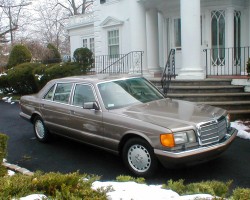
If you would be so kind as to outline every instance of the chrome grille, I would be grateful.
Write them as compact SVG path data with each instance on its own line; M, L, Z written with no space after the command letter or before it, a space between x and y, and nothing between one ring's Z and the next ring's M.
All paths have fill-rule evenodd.
M221 118L211 121L203 123L198 124L197 129L198 127L198 131L199 141L200 145L207 145L213 143L215 143L222 139L225 135L227 131L227 126L226 119L225 117L221 117Z

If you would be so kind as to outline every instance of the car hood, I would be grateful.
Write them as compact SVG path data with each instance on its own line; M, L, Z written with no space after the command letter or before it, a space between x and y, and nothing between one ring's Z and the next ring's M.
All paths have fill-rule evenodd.
M226 113L226 110L219 108L207 105L185 101L166 98L161 100L151 102L132 106L124 109L116 110L112 110L115 112L119 112L127 117L133 118L139 120L144 121L167 128L172 130L178 128L183 128L189 126L194 126L198 123L213 120L218 118Z

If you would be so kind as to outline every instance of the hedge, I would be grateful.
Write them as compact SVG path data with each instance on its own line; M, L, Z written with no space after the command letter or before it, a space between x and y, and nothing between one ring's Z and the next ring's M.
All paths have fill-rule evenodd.
M4 134L0 133L0 177L6 174L6 170L7 171L5 167L2 166L3 160L5 157L6 159L7 153L7 144L8 136Z

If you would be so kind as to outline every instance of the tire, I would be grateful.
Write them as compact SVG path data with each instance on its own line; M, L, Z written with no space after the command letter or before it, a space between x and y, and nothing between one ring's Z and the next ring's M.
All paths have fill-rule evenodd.
M134 175L144 177L151 177L155 172L158 166L158 161L155 155L154 154L153 149L148 142L143 139L139 138L132 138L125 143L122 154L123 160L125 164Z
M50 134L45 125L41 117L40 116L36 116L34 119L33 124L35 135L38 141L45 143L49 141L50 137Z

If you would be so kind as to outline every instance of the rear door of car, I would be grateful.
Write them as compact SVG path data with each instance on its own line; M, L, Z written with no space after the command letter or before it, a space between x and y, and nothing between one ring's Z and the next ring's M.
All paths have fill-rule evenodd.
M98 104L98 101L94 88L91 84L85 83L78 83L80 84L75 84L75 85L71 101L70 111L71 115L70 119L70 123L69 128L70 126L72 136L75 138L84 142L96 145L102 145L103 131L102 114L102 110L86 109L83 108L83 104L89 102L97 102Z
M69 109L70 105L69 105L73 83L69 83L68 82L64 83L58 83L51 87L47 94L44 97L42 103L41 101L40 109L43 119L50 131L55 132L58 134L64 135L67 134L70 121L70 114L71 114Z

